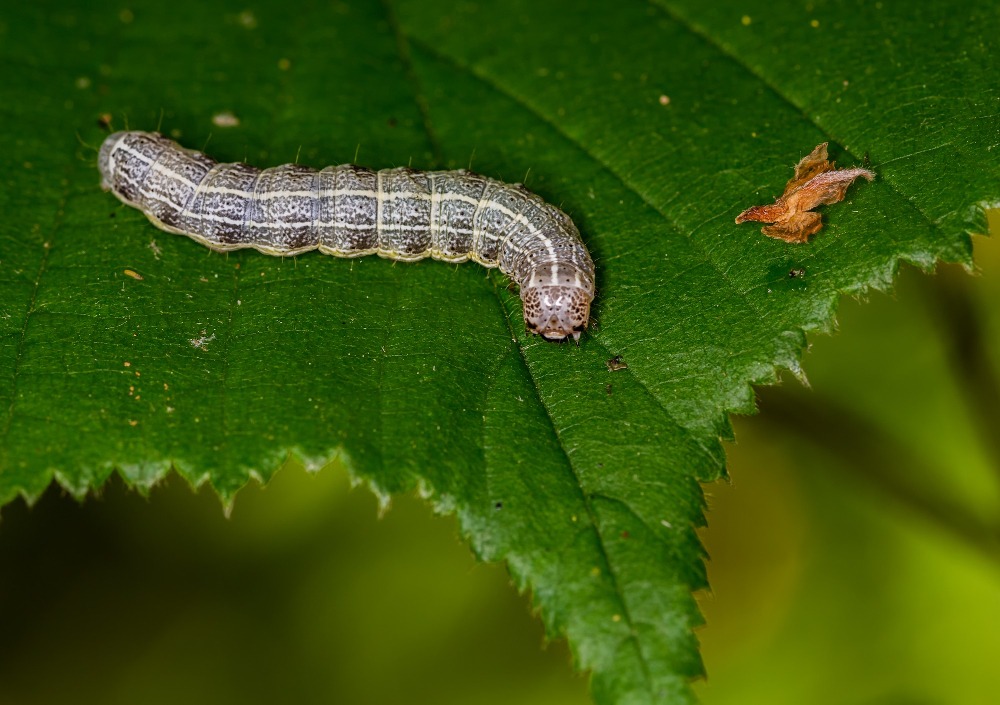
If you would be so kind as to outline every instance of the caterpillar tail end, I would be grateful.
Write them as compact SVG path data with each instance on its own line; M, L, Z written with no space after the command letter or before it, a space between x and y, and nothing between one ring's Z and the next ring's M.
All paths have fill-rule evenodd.
M113 184L115 167L112 153L115 147L127 133L121 132L117 132L108 136L104 141L100 149L98 159L98 165L101 176L101 188L106 191L110 190Z
M548 340L561 341L571 338L578 342L589 321L590 306L593 296L585 289L573 286L555 285L522 288L522 297L526 329L531 333L541 335Z

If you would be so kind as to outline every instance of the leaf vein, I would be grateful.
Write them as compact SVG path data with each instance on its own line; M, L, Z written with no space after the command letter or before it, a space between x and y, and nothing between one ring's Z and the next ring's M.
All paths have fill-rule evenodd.
M737 54L712 37L710 33L661 0L647 0L651 5L685 28L742 69L765 87L779 100L791 108L817 129L827 141L833 143L844 153L849 155L856 161L860 161L859 157L844 146L844 142L835 136L789 96L784 93L774 84ZM878 175L891 191L914 210L927 225L935 232L939 229L938 223L925 212L911 197L906 195L903 189L895 184L891 176L881 173ZM939 149L950 143L930 149ZM884 164L902 157L881 163Z
M57 207L56 214L49 236L42 239L41 244L43 251L38 270L34 279L27 309L24 316L24 321L19 334L11 377L11 396L2 433L0 437L0 444L4 450L4 460L0 465L0 473L8 466L9 458L7 457L9 446L7 442L15 413L20 368L22 363L29 322L36 310L37 299L42 279L47 269L51 250L51 240L62 226L65 220L65 210L69 197L69 188L64 187Z

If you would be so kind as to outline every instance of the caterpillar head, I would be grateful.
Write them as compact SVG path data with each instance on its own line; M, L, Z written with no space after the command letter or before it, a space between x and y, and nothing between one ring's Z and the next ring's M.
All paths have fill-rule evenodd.
M564 340L570 337L577 341L588 324L590 307L593 296L586 289L575 286L561 285L552 285L542 286L536 285L523 287L521 291L526 329L529 333L538 334L549 340Z

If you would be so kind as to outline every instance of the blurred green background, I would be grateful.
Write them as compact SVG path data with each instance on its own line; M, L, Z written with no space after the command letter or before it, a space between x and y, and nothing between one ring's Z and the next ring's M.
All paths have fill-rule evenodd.
M811 390L790 377L779 387L759 390L761 415L736 420L737 442L728 446L731 482L708 486L711 593L700 596L708 624L699 631L709 677L697 687L704 704L910 705L995 703L1000 684L1000 398L996 384L1000 358L1000 242L976 239L977 277L950 266L929 277L905 267L894 292L841 302L838 335L814 337L804 364ZM313 476L291 461L267 487L242 490L228 519L211 491L192 491L176 475L144 499L117 481L82 505L52 488L32 508L19 501L4 509L0 526L0 703L548 703L588 703L586 678L573 673L565 642L546 643L527 597L516 595L501 565L478 565L458 537L454 517L437 517L416 497L398 497L381 519L376 499L365 488L351 488L343 468L332 466ZM990 228L997 233L1000 217L993 211Z

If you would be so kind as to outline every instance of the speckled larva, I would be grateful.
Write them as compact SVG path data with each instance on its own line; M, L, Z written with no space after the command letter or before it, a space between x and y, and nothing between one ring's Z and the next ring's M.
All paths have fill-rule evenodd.
M316 249L341 258L373 254L407 262L429 257L449 262L473 261L499 269L519 285L527 330L551 340L578 339L587 325L594 292L594 264L570 217L519 185L507 184L463 170L424 172L403 168L374 171L349 164L316 170L298 165L285 165L261 170L241 163L220 164L198 152L185 149L156 133L133 131L110 134L100 149L99 162L103 186L126 204L138 208L160 229L188 236L219 252L249 247L270 255L293 255Z

